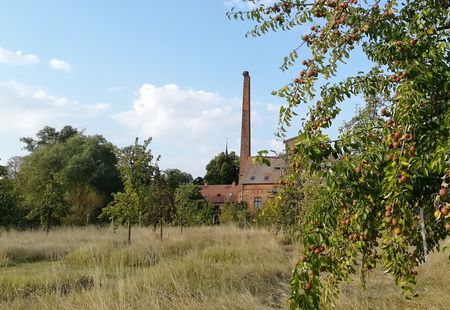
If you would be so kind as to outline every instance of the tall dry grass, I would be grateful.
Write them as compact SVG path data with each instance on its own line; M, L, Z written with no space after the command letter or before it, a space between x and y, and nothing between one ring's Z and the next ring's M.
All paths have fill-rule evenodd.
M23 232L0 232L0 309L255 309L286 309L291 271L300 248L281 236L276 236L263 229L242 229L232 226L184 228L182 236L177 228L167 228L162 243L157 233L147 228L133 228L133 244L126 244L126 230L120 229L115 233L109 228L98 229L93 227L56 229L48 235L41 231ZM337 305L338 309L445 309L445 301L439 296L445 296L450 270L446 254L432 254L429 270L419 277L418 291L421 296L411 301L404 300L390 277L385 275L379 270L373 272L366 291L362 290L357 282L343 286Z
M126 231L121 229L114 233L109 229L88 228L61 229L51 232L49 236L41 232L3 232L0 236L0 274L0 308L29 309L236 309L267 309L282 308L286 302L293 252L291 246L282 246L278 239L265 230L254 230L231 227L209 227L184 229L182 236L177 228L167 229L162 243L151 229L139 228L133 229L133 243L129 246L125 241Z

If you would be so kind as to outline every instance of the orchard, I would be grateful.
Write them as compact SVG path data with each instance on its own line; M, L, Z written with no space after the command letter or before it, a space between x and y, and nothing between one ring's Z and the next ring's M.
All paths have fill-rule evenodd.
M338 284L359 270L364 275L379 264L391 274L407 298L413 297L418 265L427 263L427 253L439 249L450 232L449 210L450 206L450 74L449 66L450 56L450 2L445 0L366 1L356 0L289 0L270 2L257 0L249 11L230 10L229 18L249 20L256 25L247 35L259 36L271 31L306 31L283 62L280 69L295 72L292 81L273 93L285 99L285 104L280 110L279 136L284 136L288 127L294 124L299 106L306 105L311 107L290 154L291 168L285 179L286 184L296 184L300 168L324 180L320 199L308 209L300 225L305 249L295 268L291 282L291 308L313 309L332 304L338 292ZM352 97L362 98L366 105L344 129L336 140L332 140L325 132L333 123L346 99ZM343 62L358 61L358 55L352 52L357 46L373 64L372 68L355 76L344 76L339 70ZM306 60L298 55L308 55Z

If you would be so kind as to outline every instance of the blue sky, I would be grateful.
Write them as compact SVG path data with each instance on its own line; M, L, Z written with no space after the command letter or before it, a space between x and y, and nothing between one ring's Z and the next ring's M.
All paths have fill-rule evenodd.
M280 149L280 142L275 139L279 106L283 101L269 93L294 78L296 69L283 73L279 69L282 59L301 37L301 31L271 34L260 38L245 38L244 34L253 24L228 20L225 14L236 0L176 0L170 1L124 0L69 1L45 0L35 1L16 0L4 2L0 14L0 157L3 164L13 155L25 155L19 137L32 136L46 124L58 128L67 124L85 130L89 134L101 134L116 145L123 146L133 143L135 137L153 137L152 148L154 154L161 155L161 168L178 168L195 176L203 176L206 163L224 148L228 136L230 150L239 150L242 71L248 70L251 76L252 98L252 149ZM343 67L343 75L357 72L367 61L357 52L358 60ZM356 100L351 100L344 108L339 120L351 118ZM300 128L299 121L293 124L292 135ZM330 134L337 134L334 128Z

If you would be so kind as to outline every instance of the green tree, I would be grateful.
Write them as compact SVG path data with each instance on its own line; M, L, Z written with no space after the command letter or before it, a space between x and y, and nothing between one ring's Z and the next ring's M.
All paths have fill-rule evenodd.
M241 227L247 225L248 217L249 217L247 205L244 203L239 203L235 204L226 202L220 211L219 218L221 224L233 223L237 224Z
M151 181L155 171L155 166L149 145L152 139L146 139L141 146L136 137L135 144L118 150L119 164L119 169L125 190L113 194L113 199L102 212L102 216L106 216L117 224L127 224L128 228L128 242L131 243L131 228L133 224L140 222L142 213L148 205L148 199Z
M198 186L193 184L186 184L179 186L175 192L175 204L176 210L175 223L180 226L181 233L184 227L198 224L198 213L202 206L200 205L205 203L201 194L200 190Z
M30 137L24 137L19 140L25 143L24 149L31 152L37 148L47 145L54 144L60 142L64 142L75 135L82 134L82 132L80 132L75 128L68 126L63 127L59 132L54 128L49 126L45 126L36 134L37 140Z
M381 262L409 298L412 294L417 265L427 261L427 253L441 247L440 241L449 235L450 225L448 217L450 172L450 137L449 2L440 0L420 0L373 2L333 0L285 0L266 6L260 3L247 12L230 11L229 16L238 19L250 19L257 24L248 34L258 36L270 31L300 29L306 32L298 46L285 58L281 68L286 70L297 65L301 66L292 82L273 93L286 99L286 103L280 110L280 135L284 134L295 116L299 105L309 103L309 114L297 138L293 152L294 161L312 174L322 177L325 182L324 201L316 202L307 212L302 225L305 252L295 268L291 283L292 293L291 308L318 308L325 303L331 303L338 292L338 284L346 279L360 267L364 274ZM376 115L360 115L362 119L343 131L338 140L331 140L323 131L329 128L340 111L340 103L352 96L381 99L384 106ZM351 52L356 45L361 45L362 51L375 65L368 71L339 79L339 64L347 60L356 61ZM297 62L298 55L308 55L307 59Z
M66 214L68 210L68 207L63 197L63 191L61 187L58 183L53 180L46 183L45 188L41 194L41 196L37 199L27 217L30 219L39 218L42 228L46 230L47 234L51 228L52 224L57 222L61 220Z
M180 185L182 185L194 182L193 181L192 175L188 173L180 171L179 169L166 169L163 174L166 180L167 184L174 194L176 190Z
M80 225L89 224L93 221L96 217L97 212L104 206L104 199L95 188L87 184L83 184L79 183L71 187L70 190L66 192L64 196L65 200L70 207L70 215L67 216L66 219L68 223Z
M172 189L169 185L165 176L161 173L160 169L156 167L147 198L146 206L142 213L142 215L145 220L144 224L153 224L154 229L159 222L160 228L160 238L162 241L163 235L163 222L172 223L175 211L174 208L174 194Z
M0 165L0 178L8 176L7 175L7 167Z
M196 178L192 181L193 184L198 185L202 185L204 184L204 180L202 176L201 178L200 176Z
M40 197L48 181L55 180L61 186L70 208L69 217L74 221L70 222L81 224L96 218L102 208L112 199L111 193L120 190L122 186L118 171L116 166L117 162L113 145L100 136L88 136L78 133L62 140L49 142L49 138L39 139L47 143L39 143L38 147L33 148L31 153L18 161L19 170L14 172L18 190L23 201L25 207L31 208ZM91 193L87 196L78 194L81 188L90 189ZM82 204L86 212L81 215L80 208ZM98 199L92 202L93 190ZM75 218L74 214L79 214L81 218Z
M298 168L297 164L294 162L289 166L289 171L286 175L286 180L282 180L283 185L278 191L264 206L257 219L260 224L269 226L276 232L281 231L286 234L293 235L297 233L301 234L301 223L308 209L312 208L314 204L322 199L324 191L324 184L323 180L315 176L309 174L305 171Z
M5 176L0 178L0 227L4 227L8 228L15 227L19 227L23 225L24 215L20 206L18 197L15 190L13 180L9 179Z
M222 152L216 156L207 164L206 169L206 174L204 178L204 181L210 184L230 184L234 182L238 183L239 173L239 158L235 152L228 153Z

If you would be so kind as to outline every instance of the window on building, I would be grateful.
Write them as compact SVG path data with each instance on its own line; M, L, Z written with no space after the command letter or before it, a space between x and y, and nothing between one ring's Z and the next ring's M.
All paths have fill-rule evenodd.
M251 180L255 180L255 176L251 176L250 179Z
M269 180L269 176L265 176L264 179L265 181Z
M261 197L255 197L254 200L254 207L259 209L260 208L262 207L262 201Z

